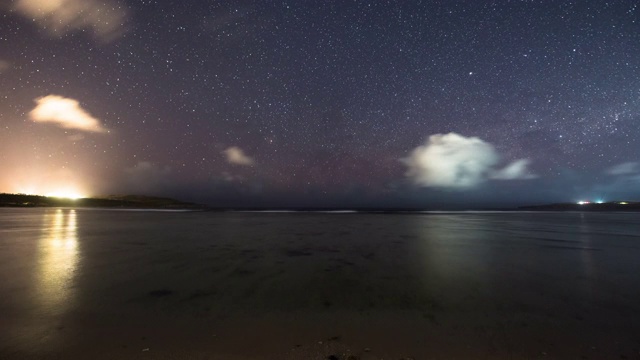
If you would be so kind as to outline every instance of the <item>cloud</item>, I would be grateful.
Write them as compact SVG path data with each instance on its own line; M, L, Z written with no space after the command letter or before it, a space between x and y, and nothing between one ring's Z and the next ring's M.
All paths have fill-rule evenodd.
M125 169L127 190L130 191L149 194L154 192L163 190L172 183L170 178L172 173L171 167L165 166L163 167L149 161L140 161L133 166Z
M249 166L254 164L254 159L244 154L244 151L238 147L232 146L223 151L226 155L228 163L239 165Z
M520 179L529 179L534 177L527 169L529 161L525 159L518 160L500 170L495 169L500 157L492 145L476 137L467 137L454 133L438 134L430 136L425 145L419 146L413 150L409 157L400 160L408 166L407 176L412 179L415 184L426 187L438 187L462 190L473 188L489 179L509 180Z
M502 169L493 172L490 176L491 179L502 180L532 179L537 178L538 176L529 172L528 167L531 161L527 159L520 159L513 162L507 166Z
M53 123L62 128L82 130L82 131L103 133L108 131L100 124L99 120L93 117L81 107L77 100L55 95L50 95L35 99L36 107L29 113L29 117L35 122L42 123L49 122Z
M610 175L628 175L640 173L640 164L637 162L626 162L613 166L606 170L606 173Z
M225 182L242 182L247 179L244 177L240 175L237 175L227 172L222 172L221 177Z
M3 60L0 59L0 74L11 68L11 63L7 61Z
M124 31L124 26L128 17L128 13L125 7L115 0L17 0L14 7L17 12L28 18L33 20L52 35L59 36L71 31L85 29L91 29L98 38L103 41L110 41L120 36Z
M86 137L82 134L73 134L69 136L68 135L68 140L75 142L83 140Z

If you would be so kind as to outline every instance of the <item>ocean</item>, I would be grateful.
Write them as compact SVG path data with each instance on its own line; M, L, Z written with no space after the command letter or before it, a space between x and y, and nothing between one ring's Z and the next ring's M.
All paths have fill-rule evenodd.
M568 359L637 359L640 354L640 213L550 212L473 212L380 214L349 212L203 212L125 211L101 209L0 208L0 358L5 359L386 359Z

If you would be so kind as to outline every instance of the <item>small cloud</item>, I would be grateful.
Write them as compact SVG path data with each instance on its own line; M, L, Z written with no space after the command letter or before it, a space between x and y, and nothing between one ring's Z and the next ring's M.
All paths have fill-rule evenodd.
M145 176L152 175L156 175L153 177L161 176L165 176L171 172L169 167L160 168L152 162L146 161L140 161L132 167L125 169L125 172L132 175L141 175Z
M68 135L68 140L75 142L83 140L86 137L82 134L74 134L69 136Z
M235 175L228 172L222 172L221 177L224 181L229 182L233 182L237 181L241 182L245 180L245 179L243 176L239 175Z
M626 162L613 166L606 170L606 173L610 175L628 175L640 173L640 164L637 162Z
M108 131L100 124L99 120L93 117L81 107L78 101L76 100L55 95L49 95L35 100L37 104L35 108L29 113L29 117L35 122L41 123L50 122L55 124L60 127L68 129L75 129L90 132L94 132L103 133Z
M167 166L162 167L152 162L146 161L140 161L133 166L125 169L127 190L142 193L152 193L155 191L159 191L167 187L171 183L170 178L172 173L171 168Z
M236 146L232 146L223 151L226 155L228 163L239 165L249 166L254 164L254 159L246 155L243 150Z
M7 61L3 60L0 59L0 74L3 73L11 68L11 63Z
M128 12L125 6L114 0L17 0L14 7L17 12L34 21L54 36L60 36L75 30L86 29L91 29L100 40L105 41L113 40L121 35L128 17Z
M520 159L513 162L507 166L502 169L494 171L490 177L491 179L502 180L519 180L534 179L538 176L529 172L528 167L531 161L527 159Z
M494 169L499 161L499 156L494 147L490 144L476 137L467 137L454 133L438 134L430 136L426 144L418 147L413 150L409 157L400 160L409 167L407 176L413 180L415 184L426 187L438 187L462 190L473 188L489 179L511 180L516 179L530 179L536 176L529 173L527 169L529 161L525 159L519 160L500 170Z

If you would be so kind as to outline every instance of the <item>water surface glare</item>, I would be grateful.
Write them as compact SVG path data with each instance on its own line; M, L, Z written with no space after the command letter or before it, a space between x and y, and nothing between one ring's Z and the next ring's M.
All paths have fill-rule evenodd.
M95 358L310 359L352 355L357 359L444 358L631 358L640 356L640 213L450 213L424 214L292 213L135 212L83 209L1 209L0 221L0 359L47 358Z

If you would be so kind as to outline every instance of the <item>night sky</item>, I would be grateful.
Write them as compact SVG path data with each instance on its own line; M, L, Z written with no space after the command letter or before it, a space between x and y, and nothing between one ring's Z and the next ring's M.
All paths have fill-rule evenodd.
M316 1L16 0L0 6L0 192L95 195L110 194L141 194L167 196L219 206L250 207L417 207L430 209L473 208L587 200L640 200L640 6L636 0L524 1Z

